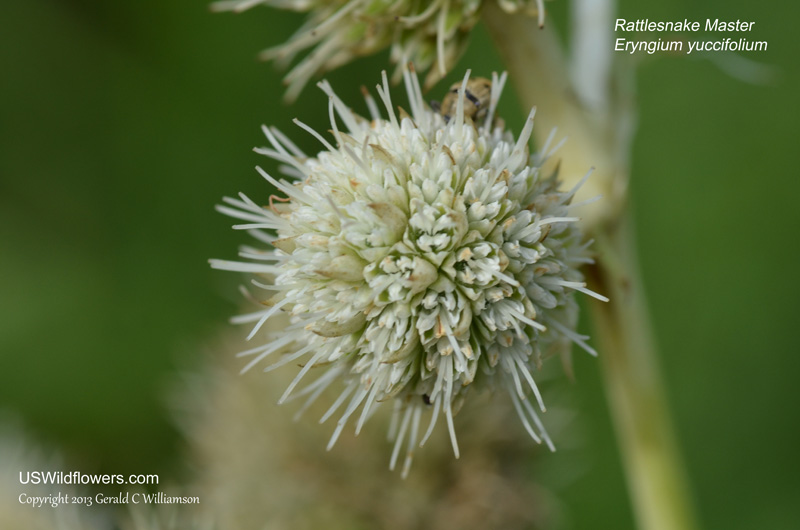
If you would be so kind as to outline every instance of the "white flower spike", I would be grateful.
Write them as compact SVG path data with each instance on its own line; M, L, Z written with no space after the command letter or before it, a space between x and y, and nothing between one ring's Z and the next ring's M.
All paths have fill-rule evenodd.
M403 474L407 474L414 448L427 440L440 416L444 416L456 458L459 454L453 418L471 389L506 389L528 433L554 450L536 409L545 410L535 377L543 356L567 351L572 342L595 354L574 329L577 319L576 291L606 300L588 289L578 268L591 260L569 203L575 191L559 192L555 175L544 177L538 167L546 156L530 155L528 145L533 125L533 110L517 142L493 116L506 76L493 76L489 106L482 124L464 113L469 71L460 86L455 114L447 119L424 103L416 73L403 73L411 112L393 110L386 73L377 90L389 118L381 118L376 101L366 94L371 120L350 111L324 80L319 86L328 96L334 146L305 124L297 124L317 138L325 149L309 158L275 128L263 128L270 145L255 151L281 162L290 180L277 179L258 168L259 173L279 191L262 207L245 196L226 198L219 211L243 221L233 228L245 230L270 249L242 248L242 261L211 260L214 268L256 274L255 286L270 293L262 310L235 318L236 323L255 323L249 338L255 337L266 321L281 312L289 313L292 324L267 336L263 345L239 354L251 358L244 372L272 354L289 351L265 370L298 361L302 367L280 400L307 395L307 406L332 385L344 388L322 419L340 415L328 448L333 446L347 422L354 417L356 433L382 402L394 401L392 469L406 446ZM314 372L318 378L295 393L296 386ZM425 416L428 426L419 430Z

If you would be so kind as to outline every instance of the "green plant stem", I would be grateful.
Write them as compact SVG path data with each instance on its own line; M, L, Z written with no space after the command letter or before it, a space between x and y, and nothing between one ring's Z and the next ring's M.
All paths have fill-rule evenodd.
M677 446L660 375L645 297L639 276L633 235L629 216L625 214L619 223L605 227L597 236L596 244L601 257L589 270L590 287L612 299L608 304L592 300L593 328L597 337L609 405L615 422L615 428L638 526L644 530L691 530L697 528L693 514L690 492Z
M590 193L603 195L602 206L583 218L585 229L597 240L598 262L589 269L590 288L611 298L609 304L593 300L591 304L607 395L638 527L642 530L696 530L689 489L676 443L659 372L657 358L636 257L630 220L626 211L626 189L633 106L632 99L615 94L614 101L590 112L580 102L571 87L561 46L554 32L548 28L540 30L533 19L507 14L491 2L486 2L484 19L524 106L538 105L536 131L538 143L556 126L570 139L560 152L562 175L569 185L569 176L582 176L590 165L598 168Z

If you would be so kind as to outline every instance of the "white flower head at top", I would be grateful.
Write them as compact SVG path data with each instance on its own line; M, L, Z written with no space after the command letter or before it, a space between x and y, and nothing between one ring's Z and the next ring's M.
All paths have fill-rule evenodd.
M360 57L377 53L387 48L391 49L390 59L399 65L394 76L399 80L403 63L413 62L419 71L429 70L425 82L426 87L432 86L452 68L466 48L471 30L479 20L481 7L485 1L495 1L504 11L537 14L540 26L544 20L544 0L344 0L220 0L211 5L214 10L242 12L258 5L309 13L306 23L285 43L265 50L259 56L265 60L274 60L283 67L292 63L307 50L312 50L295 64L284 80L288 86L286 98L293 101L312 76L338 67Z
M246 230L267 249L242 248L240 261L211 260L215 268L256 274L253 285L268 292L265 309L236 318L239 323L255 322L249 338L265 333L267 342L241 354L252 357L245 371L274 353L288 351L266 370L297 361L302 367L281 399L306 396L306 407L332 386L342 388L323 420L337 413L339 418L328 448L332 447L350 418L354 418L356 434L379 405L392 401L394 406L392 469L405 444L404 475L408 470L414 448L427 440L441 415L445 419L456 458L459 454L453 418L472 389L507 390L526 430L535 440L553 446L535 409L545 410L535 378L543 358L561 352L573 342L595 354L574 329L577 319L576 291L606 300L587 288L578 267L592 260L569 204L577 188L559 192L556 175L543 176L538 168L550 151L549 141L537 155L529 152L534 110L516 141L494 114L506 77L494 75L483 113L472 112L468 72L458 87L452 115L434 110L424 102L415 72L403 72L410 110L393 110L386 73L377 89L387 117L382 117L377 102L365 93L370 119L363 118L347 107L324 81L319 85L328 96L333 144L304 124L295 122L318 140L325 149L310 158L277 129L263 127L270 146L255 150L282 163L287 179L276 179L258 167L259 173L279 191L264 207L244 195L226 200L219 210L244 222L233 228ZM280 312L288 313L291 324L263 333L263 325ZM317 378L295 392L297 385L314 373Z

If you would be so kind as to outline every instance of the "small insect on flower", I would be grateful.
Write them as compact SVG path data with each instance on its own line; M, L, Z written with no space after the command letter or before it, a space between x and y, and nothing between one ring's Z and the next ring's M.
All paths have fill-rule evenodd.
M492 84L490 80L486 78L478 77L469 80L466 85L463 92L463 96L459 95L463 84L460 82L453 84L439 107L439 111L444 118L445 122L449 122L452 116L456 115L459 100L463 100L463 116L470 119L477 124L486 117L491 102L492 90Z
M243 372L272 356L283 355L264 371L292 363L303 363L279 402L306 395L305 409L331 387L340 386L339 394L322 420L341 414L328 447L335 443L350 418L357 415L355 434L382 403L393 403L392 470L405 444L404 476L408 472L414 449L429 438L438 420L444 416L455 455L459 454L453 418L473 389L506 390L526 430L537 441L554 447L531 401L543 412L545 407L535 377L545 356L567 353L571 342L596 354L575 329L578 307L574 297L575 291L606 300L587 288L579 267L592 261L570 204L577 188L560 192L556 175L543 175L539 167L553 153L548 142L533 156L527 147L533 129L533 110L517 140L494 117L506 76L470 80L468 71L455 93L448 94L445 112L436 112L424 102L416 73L405 69L404 78L410 111L395 112L385 71L377 89L387 117L383 117L375 100L365 93L369 119L356 115L325 82L318 84L328 97L333 143L303 123L294 122L317 139L324 149L310 157L275 128L263 128L270 146L255 150L277 161L290 180L279 180L256 168L282 197L272 196L264 207L242 194L217 209L243 222L233 228L247 231L266 248L242 247L239 261L211 260L214 268L255 274L252 285L265 293L265 308L234 318L235 323L256 323L247 338L261 337L262 344L239 354L250 359ZM264 324L280 312L288 314L291 324L264 328ZM313 373L318 378L292 395L299 382ZM423 417L429 417L427 431L419 431Z

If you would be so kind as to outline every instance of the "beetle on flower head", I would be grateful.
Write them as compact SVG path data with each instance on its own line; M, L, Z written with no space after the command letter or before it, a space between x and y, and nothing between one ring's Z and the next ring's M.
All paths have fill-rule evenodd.
M468 80L461 97L461 93L462 83L454 83L440 105L436 102L432 102L432 108L439 111L445 119L447 123L457 111L459 99L463 97L463 112L465 117L473 121L480 122L485 116L491 103L492 89L491 81L485 78L473 78Z
M249 338L256 336L266 321L281 312L289 313L291 324L271 333L264 345L242 353L253 357L245 371L274 353L289 350L267 370L304 358L302 366L280 401L284 401L310 372L320 372L317 379L295 394L313 402L329 387L344 386L323 419L343 410L330 442L331 448L350 418L356 416L356 433L379 404L392 400L396 422L391 468L395 466L403 443L407 446L404 474L408 471L414 446L428 439L440 415L445 417L456 458L458 450L453 417L473 388L507 390L527 432L536 440L553 446L528 395L532 394L542 412L545 408L534 376L544 356L565 351L572 341L594 354L574 328L578 317L575 290L606 300L586 287L578 267L592 261L569 204L576 190L559 191L556 175L542 175L539 168L551 148L546 144L539 155L530 155L528 144L533 125L533 110L517 140L493 118L506 76L493 76L486 114L474 123L465 117L465 94L470 72L464 78L449 120L425 104L415 73L403 73L411 111L394 113L385 72L377 91L389 118L382 117L375 99L365 96L371 119L359 117L340 100L325 81L319 84L328 97L334 145L303 123L295 122L319 140L325 150L310 158L275 128L263 128L271 147L256 150L281 162L292 181L278 180L259 168L258 172L284 196L263 207L241 194L238 199L227 198L220 211L245 222L234 228L247 230L270 249L242 248L242 261L211 260L215 268L259 274L254 285L271 293L262 310L236 318L238 322L256 322ZM423 415L430 415L425 433L419 431Z

